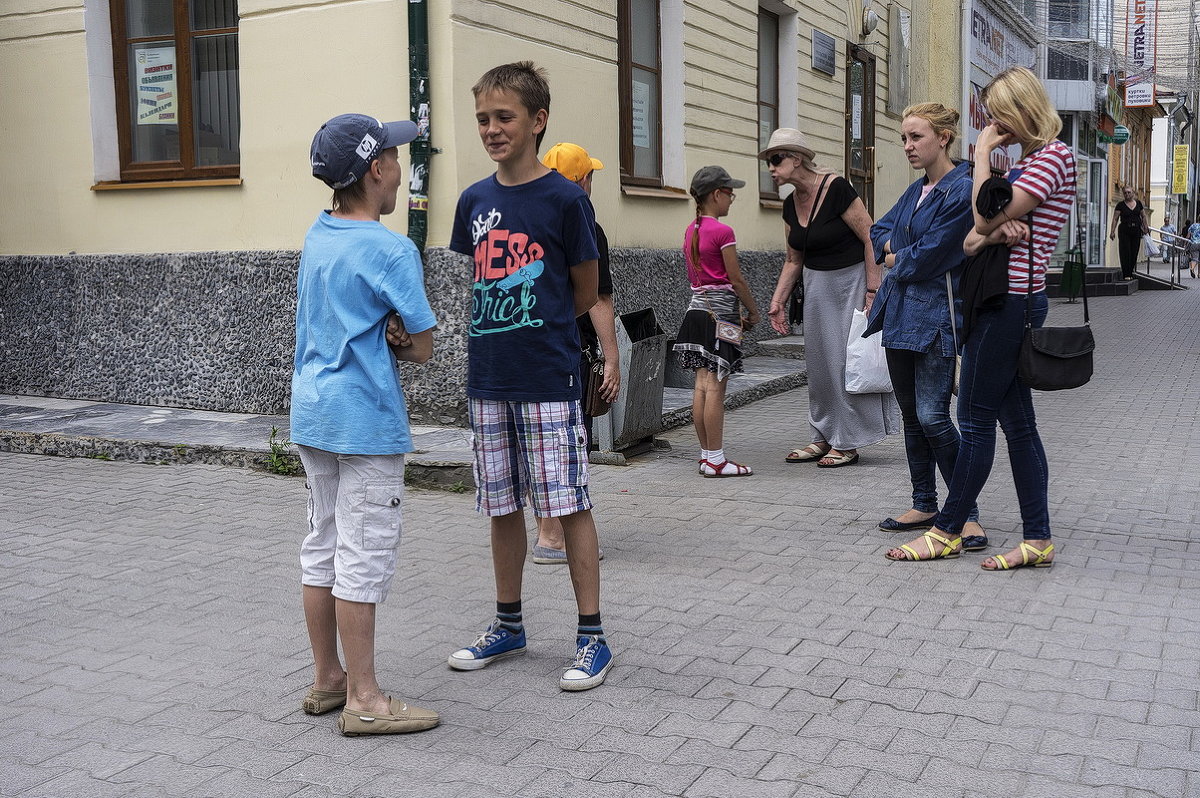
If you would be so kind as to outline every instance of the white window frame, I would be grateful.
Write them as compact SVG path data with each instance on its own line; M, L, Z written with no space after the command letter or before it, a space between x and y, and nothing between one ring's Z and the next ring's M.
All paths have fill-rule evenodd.
M85 0L84 11L85 43L87 62L94 179L96 183L120 181L120 162L109 0Z

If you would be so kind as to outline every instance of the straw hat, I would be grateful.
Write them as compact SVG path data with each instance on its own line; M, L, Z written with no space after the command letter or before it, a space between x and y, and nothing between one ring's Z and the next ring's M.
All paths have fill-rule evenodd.
M764 159L773 152L782 151L790 151L804 154L810 160L815 160L815 153L807 144L806 138L802 132L793 128L781 128L774 131L771 135L767 147L758 153L758 159Z

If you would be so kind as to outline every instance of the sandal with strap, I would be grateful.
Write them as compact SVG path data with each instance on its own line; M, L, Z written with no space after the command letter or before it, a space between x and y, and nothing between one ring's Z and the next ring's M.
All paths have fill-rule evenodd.
M986 571L1006 571L1024 567L1051 568L1054 561L1045 559L1054 552L1054 543L1049 544L1043 549L1038 549L1026 541L1022 541L1018 548L1022 558L1020 562L1015 564L1010 564L1004 555L990 556L981 563L981 568ZM988 567L989 560L993 563L993 567Z
M819 445L814 442L802 448L793 449L785 458L785 462L794 463L814 462L820 460L829 452L829 448L821 449Z
M727 459L717 466L710 461L705 460L701 465L703 476L706 478L719 478L749 476L753 474L752 470L748 467Z
M843 452L837 455L828 453L819 459L817 466L819 468L837 468L852 465L859 461L859 453L856 451L851 453Z
M961 550L961 538L950 539L931 530L924 533L918 540L924 540L928 552L923 555L912 546L908 544L904 544L894 549L903 552L904 556L892 556L892 549L885 553L886 558L893 561L928 561L938 559L951 559L959 557Z

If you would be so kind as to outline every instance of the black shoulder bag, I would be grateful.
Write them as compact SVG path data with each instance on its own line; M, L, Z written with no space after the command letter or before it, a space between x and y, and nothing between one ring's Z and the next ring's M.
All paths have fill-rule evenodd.
M1025 312L1025 328L1018 361L1019 378L1027 387L1038 390L1049 391L1077 388L1089 382L1093 373L1093 354L1095 346L1088 311L1086 283L1083 288L1085 320L1083 326L1033 328L1031 318L1031 299L1033 280L1032 252Z

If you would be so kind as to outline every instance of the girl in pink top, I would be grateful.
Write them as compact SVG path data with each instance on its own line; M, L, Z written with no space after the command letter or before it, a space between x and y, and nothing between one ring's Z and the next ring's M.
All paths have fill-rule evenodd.
M692 292L692 298L677 337L674 351L678 352L681 366L695 371L693 418L701 449L698 471L705 477L751 476L751 468L726 459L723 449L724 402L729 374L742 371L741 346L717 336L717 320L730 322L747 330L759 321L759 314L738 262L734 231L718 219L727 215L735 195L733 189L746 186L744 181L734 179L722 167L706 166L693 175L690 192L696 201L696 217L686 230L683 251ZM740 315L743 304L749 314L744 318Z

